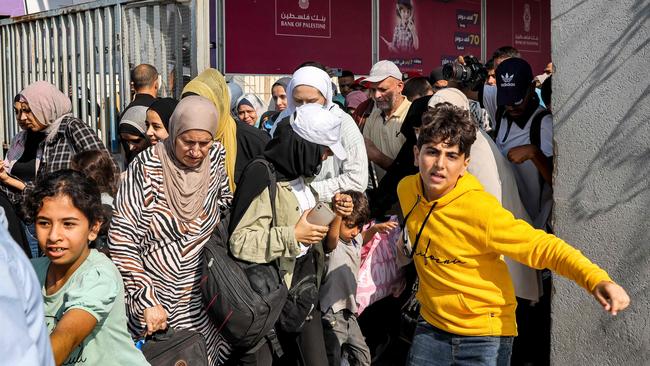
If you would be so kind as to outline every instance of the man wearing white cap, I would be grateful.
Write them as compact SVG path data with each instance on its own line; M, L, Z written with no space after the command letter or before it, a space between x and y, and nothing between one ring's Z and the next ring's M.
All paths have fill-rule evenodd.
M370 95L375 103L375 107L366 121L363 132L368 156L373 165L377 180L380 181L400 150L406 139L399 131L411 104L401 93L403 89L402 74L398 67L391 61L383 60L372 66L370 76L362 82L370 89Z

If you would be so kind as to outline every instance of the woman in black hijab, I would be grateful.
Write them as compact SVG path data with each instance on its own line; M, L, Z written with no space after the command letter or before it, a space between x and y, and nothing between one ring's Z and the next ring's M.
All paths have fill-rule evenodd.
M287 118L279 123L274 137L265 148L263 158L271 167L276 178L275 203L275 213L273 213L268 186L271 180L266 166L257 160L253 161L244 169L234 198L229 231L230 235L229 246L232 254L242 260L255 263L270 263L277 260L286 285L291 290L292 283L304 286L307 280L313 281L313 291L302 292L301 301L306 301L314 306L309 319L302 320L304 325L299 331L282 329L282 315L277 332L284 355L278 361L284 365L327 365L327 361L320 312L318 305L318 287L324 268L324 250L321 242L330 227L310 224L305 218L316 203L316 198L307 183L320 171L321 162L331 154L329 148L306 140L295 132ZM267 343L260 347L257 352L243 356L239 364L270 365L273 357L272 346ZM306 299L312 292L317 296L313 299ZM275 215L275 226L271 221Z
M174 110L179 102L173 98L159 98L154 101L146 112L146 133L152 145L156 145L159 141L169 137L168 131L169 121Z

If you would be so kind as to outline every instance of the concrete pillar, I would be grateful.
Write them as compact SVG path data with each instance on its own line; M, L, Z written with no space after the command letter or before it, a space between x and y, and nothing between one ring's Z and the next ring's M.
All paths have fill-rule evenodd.
M554 226L557 234L579 249L606 270L631 295L632 305L626 312L613 317L604 312L590 295L570 281L560 277L555 283L556 291L553 302L552 361L554 365L650 365L650 44L650 0L645 0L553 0L551 6L552 57L557 69L553 79L553 108L555 119L555 199Z

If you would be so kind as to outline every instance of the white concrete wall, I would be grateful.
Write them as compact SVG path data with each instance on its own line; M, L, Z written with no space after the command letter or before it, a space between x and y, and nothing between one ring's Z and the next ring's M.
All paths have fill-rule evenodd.
M616 281L627 289L632 299L632 305L627 311L615 317L607 315L590 295L576 285L563 278L556 281L556 292L553 303L552 360L554 365L650 365L650 45L650 0L553 0L551 12L552 24L552 55L557 71L553 78L553 106L555 118L555 199L554 224L557 234L581 250L590 258L607 270Z

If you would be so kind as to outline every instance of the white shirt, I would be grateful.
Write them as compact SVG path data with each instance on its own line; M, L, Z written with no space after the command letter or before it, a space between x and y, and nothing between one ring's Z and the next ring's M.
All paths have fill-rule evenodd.
M332 155L322 163L321 170L310 185L318 194L319 200L327 202L330 201L334 194L342 191L349 190L364 192L368 183L368 161L367 154L363 137L353 118L346 113L341 111L341 142L347 154L347 158L342 161Z
M532 161L528 160L520 164L511 164L515 172L520 198L533 222L533 226L544 229L552 208L552 192L548 184L540 184L539 172ZM540 107L521 129L516 123L512 123L509 132L506 117L502 118L498 134L495 142L502 155L507 157L508 152L515 147L530 144L530 130L533 117L544 108ZM542 119L540 129L540 149L547 158L553 156L553 120L551 115L547 115ZM495 121L496 107L496 86L485 86L484 91L484 105Z
M296 198L298 202L301 216L306 210L313 208L316 204L316 200L312 192L309 188L305 183L303 177L299 177L289 182L292 189L292 192ZM299 257L305 254L309 248L309 246L306 246L301 243L299 243L301 247L301 253L296 257Z

